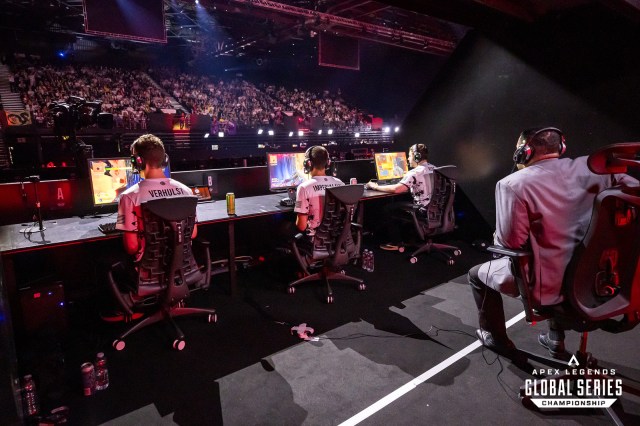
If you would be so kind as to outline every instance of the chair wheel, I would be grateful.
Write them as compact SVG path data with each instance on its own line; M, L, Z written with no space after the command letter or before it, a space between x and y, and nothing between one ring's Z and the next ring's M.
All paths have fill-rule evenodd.
M451 266L455 264L455 261L452 259L448 259L447 262L447 264Z
M217 314L209 314L208 317L208 322L211 323L217 323Z
M405 247L403 246L399 246L398 248L398 252L400 253L404 253L405 249Z
M126 344L124 340L120 339L117 339L113 341L112 345L117 351L121 351L125 348Z
M462 251L458 249L456 250L454 250L453 253L455 256L460 256L462 253Z
M326 299L327 304L332 304L334 301L334 299L332 295L328 295Z
M358 290L362 291L366 290L366 284L364 283L360 283L358 287Z
M414 264L418 262L418 258L416 256L412 256L410 259L410 263Z
M178 339L174 340L172 347L177 350L180 351L181 351L185 348L186 344L185 340L181 339Z
M287 289L288 294L294 294L296 290L295 287L291 286L290 285Z

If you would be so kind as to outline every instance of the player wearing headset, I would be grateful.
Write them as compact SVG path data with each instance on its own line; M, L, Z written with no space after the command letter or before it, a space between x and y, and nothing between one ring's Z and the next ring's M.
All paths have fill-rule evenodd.
M312 236L315 234L315 230L321 222L324 205L325 189L329 187L341 186L345 184L339 179L335 177L326 175L326 171L330 164L330 159L328 151L323 146L311 146L305 153L304 168L306 173L310 174L310 178L302 183L297 187L296 200L294 211L297 213L296 226L299 231L306 231L307 235Z
M142 233L143 227L140 203L159 198L182 197L193 196L191 190L185 185L173 179L168 178L164 175L163 168L169 163L162 141L157 137L151 134L145 134L136 139L131 146L133 173L139 173L143 180L127 189L119 198L116 228L123 231L123 241L126 252L136 256L134 260L139 260L144 250L144 238ZM198 227L194 226L192 240L196 237Z
M526 249L532 252L535 269L532 273L534 286L532 290L533 304L554 305L563 302L561 290L564 273L576 246L584 237L590 222L594 199L599 192L618 183L637 184L636 180L626 175L595 175L588 169L586 156L574 159L560 158L566 148L563 134L558 128L547 127L523 131L518 140L514 157L514 172L498 182L495 189L496 209L496 226L494 244L514 249ZM475 333L485 346L498 352L511 352L515 347L507 335L501 293L514 297L520 296L507 258L501 258L473 267L469 272L468 278L479 315L479 328ZM550 351L551 356L562 358L566 356L564 341L564 331L553 322L549 320L549 332L539 335L539 343Z
M405 202L395 202L387 206L382 214L385 219L382 225L381 233L386 233L388 242L379 246L383 249L388 250L397 250L401 239L401 232L397 223L391 219L392 212L396 210L404 210L412 208L426 209L431 200L433 188L433 171L436 167L428 162L428 147L424 144L414 144L409 149L408 154L408 158L410 169L397 184L387 185L378 185L377 182L371 181L366 184L366 188L389 193L399 194L410 192L413 200L413 203Z

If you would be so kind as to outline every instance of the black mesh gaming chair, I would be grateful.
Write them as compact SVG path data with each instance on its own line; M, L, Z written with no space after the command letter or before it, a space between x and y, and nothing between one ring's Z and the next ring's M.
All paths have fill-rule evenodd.
M143 257L136 266L137 271L125 270L122 262L114 264L108 272L108 281L113 293L120 306L124 310L126 319L131 320L135 312L151 305L155 308L150 314L125 332L113 344L114 348L121 351L125 346L124 339L129 335L145 327L163 320L168 321L176 331L176 338L173 343L173 349L182 350L185 346L184 335L172 318L185 315L206 315L209 322L217 321L215 309L188 308L184 306L184 301L194 289L205 289L209 288L211 264L207 242L195 241L203 266L199 267L193 254L191 237L195 222L197 197L177 197L149 201L142 204L145 246Z
M430 237L452 232L455 227L455 215L453 207L455 196L456 183L455 178L456 166L445 166L434 169L433 177L433 190L431 200L426 210L410 209L406 210L416 230L418 238L423 242L411 255L410 259L411 263L418 263L418 254L438 252L445 258L447 263L452 266L455 262L451 254L457 256L461 254L461 250L455 246L444 244L434 243Z
M601 192L595 200L589 229L583 241L579 244L565 273L563 288L565 301L559 305L547 306L536 305L530 293L530 278L525 272L533 269L531 252L506 249L495 245L488 249L493 252L511 257L514 273L524 307L527 322L532 323L553 318L563 329L581 332L580 346L575 355L581 368L594 368L598 361L587 352L588 331L599 329L615 333L631 329L640 322L640 270L638 266L640 247L640 188L614 187ZM625 173L628 167L640 168L640 161L635 159L640 152L640 143L611 145L591 155L588 163L591 170L599 174ZM520 393L524 403L528 403L533 388L523 386ZM623 382L623 390L639 396L640 390ZM581 377L562 374L545 380L576 379ZM558 360L544 359L544 363L558 368ZM612 410L607 410L615 422L619 420ZM536 389L544 384L539 380L535 382Z
M333 293L329 281L349 281L357 283L359 290L365 290L366 286L361 279L346 275L342 269L349 261L359 256L361 238L360 225L353 222L359 199L363 196L364 185L347 185L338 187L327 188L324 203L323 218L311 241L303 234L297 234L291 248L305 276L289 284L287 291L291 294L295 293L295 286L304 283L314 281L324 281L326 286L326 303L333 303ZM311 273L314 269L318 272Z

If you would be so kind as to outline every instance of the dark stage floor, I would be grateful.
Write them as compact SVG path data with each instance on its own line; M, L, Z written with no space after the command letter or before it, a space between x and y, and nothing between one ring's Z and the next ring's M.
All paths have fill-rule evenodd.
M464 275L469 267L490 257L460 242L463 254L453 267L426 256L413 266L402 253L376 251L375 273L352 268L347 271L364 278L369 288L362 293L347 285L334 287L335 304L323 304L319 285L301 286L294 296L284 293L284 282L291 277L292 262L276 258L240 274L242 295L233 299L217 287L192 298L194 304L215 306L220 320L214 326L197 317L180 320L187 337L187 346L181 353L170 349L172 334L162 326L151 328L129 337L125 351L116 352L109 345L122 326L84 319L80 327L77 322L63 346L54 348L51 358L64 365L64 377L53 377L42 388L44 406L49 409L61 405L69 405L71 424L92 425L146 425L150 424L209 425L299 425L366 424L370 425L431 424L608 424L599 410L569 409L553 412L530 411L522 406L516 394L521 383L530 376L507 359L480 348L473 333L477 325L476 310ZM589 348L604 366L639 381L640 329L617 335L594 331ZM110 364L111 387L88 398L81 395L80 364L93 358L99 350L105 350ZM508 330L517 347L544 355L545 351L536 344L536 335L545 325L531 327L519 319ZM625 424L640 423L640 400L624 396L620 400ZM304 342L289 330L302 322L314 328L317 341ZM505 303L508 320L522 312L519 301L510 299ZM567 341L570 350L577 348L578 334L569 334ZM50 365L48 371L42 367L42 377L55 369ZM216 277L222 288L225 278Z

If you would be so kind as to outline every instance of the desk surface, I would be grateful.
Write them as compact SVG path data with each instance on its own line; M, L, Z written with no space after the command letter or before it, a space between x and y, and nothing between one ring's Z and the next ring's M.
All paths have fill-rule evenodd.
M116 213L101 217L74 217L48 221L44 220L45 232L38 232L38 225L32 226L26 226L22 224L5 225L0 227L0 251L3 255L12 253L46 248L64 245L111 239L120 237L119 233L105 235L98 229L98 225L102 223L114 222L116 218ZM232 221L292 211L291 207L280 206L279 202L284 194L269 194L267 195L240 198L236 199L236 215L228 216L226 210L226 203L222 201L199 203L197 209L198 223L203 225L215 223ZM371 190L365 190L363 201L393 195ZM25 229L32 232L19 232Z

